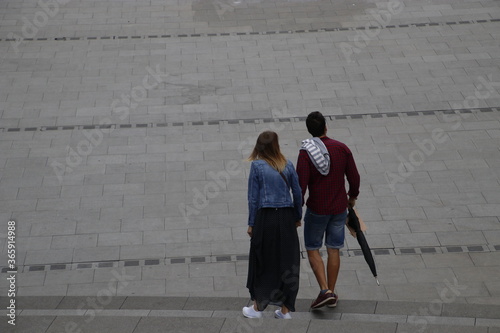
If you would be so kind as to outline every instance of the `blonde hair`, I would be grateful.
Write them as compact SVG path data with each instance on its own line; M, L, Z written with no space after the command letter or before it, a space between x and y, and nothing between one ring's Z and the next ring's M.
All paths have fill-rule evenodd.
M249 161L260 159L265 161L272 167L281 172L285 169L287 162L285 156L281 153L277 133L270 131L263 131L257 139L256 144L252 152L248 158Z

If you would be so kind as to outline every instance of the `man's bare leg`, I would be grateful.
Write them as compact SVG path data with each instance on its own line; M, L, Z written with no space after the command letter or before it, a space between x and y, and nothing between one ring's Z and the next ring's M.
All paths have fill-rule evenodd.
M335 288L339 272L340 266L340 253L339 249L335 249L327 248L328 257L327 266L327 273L328 287L322 289L328 289L333 292Z
M328 287L327 280L325 272L325 268L323 260L319 252L319 250L308 250L307 252L310 265L316 278L321 290L329 289Z

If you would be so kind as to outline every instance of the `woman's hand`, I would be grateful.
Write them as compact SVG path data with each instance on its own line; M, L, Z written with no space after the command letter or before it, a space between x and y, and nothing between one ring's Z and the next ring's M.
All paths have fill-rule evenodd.
M247 230L247 235L248 233L249 237L252 237L253 233L253 227L251 226L249 226Z
M295 223L296 227L297 228L302 226L301 220L300 220Z

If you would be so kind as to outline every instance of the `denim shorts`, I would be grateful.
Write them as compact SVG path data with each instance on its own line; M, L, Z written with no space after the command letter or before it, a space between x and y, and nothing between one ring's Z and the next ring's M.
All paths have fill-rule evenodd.
M304 219L304 240L306 249L310 251L320 249L323 245L323 237L325 237L325 243L327 248L340 249L344 247L345 231L345 227L347 214L347 210L341 214L333 215L319 215L313 212L309 209L307 209Z

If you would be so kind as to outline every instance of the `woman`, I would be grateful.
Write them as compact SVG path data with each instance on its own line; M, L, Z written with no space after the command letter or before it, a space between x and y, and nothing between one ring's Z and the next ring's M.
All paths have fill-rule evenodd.
M282 307L274 312L276 318L291 319L290 311L295 311L295 302L299 285L300 257L299 241L296 228L301 225L302 209L302 197L297 175L293 164L283 156L280 150L277 133L270 131L265 131L259 135L255 146L248 160L252 161L248 183L248 204L249 208L248 233L251 238L247 287L254 302L253 306L243 307L243 315L248 318L262 318L262 311L270 304Z

